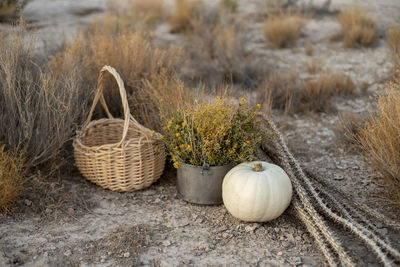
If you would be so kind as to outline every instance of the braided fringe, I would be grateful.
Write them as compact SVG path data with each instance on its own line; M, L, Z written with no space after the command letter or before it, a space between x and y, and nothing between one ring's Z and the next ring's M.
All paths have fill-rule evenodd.
M362 233L371 238L383 248L390 252L392 256L399 260L399 256L400 256L399 252L392 248L388 243L385 237L377 231L377 228L370 223L363 215L359 214L358 218L362 221L360 222L362 223L358 224L360 229L361 229ZM356 221L354 217L349 214L349 213L343 205L335 198L325 193L324 196L334 202L336 206L341 212L343 217L349 221ZM364 226L360 224L363 223L372 230L372 232ZM351 210L355 211L355 209L347 207L350 211ZM381 240L384 239L386 240Z
M314 180L314 184L318 191L322 193L326 197L324 198L330 199L331 203L336 203L339 210L345 210L354 217L358 218L377 235L385 238L378 230L378 228L369 220L367 218L369 214L359 207L357 203L352 202L343 192L317 177L313 175L308 173L308 175Z
M326 257L325 251L329 250L328 245L332 247L339 257L342 263L347 266L355 266L355 264L351 258L344 249L343 246L339 240L326 224L323 219L312 204L310 199L306 191L299 181L292 168L287 157L284 153L282 149L279 145L275 143L275 148L278 155L285 170L291 179L294 185L295 190L295 194L297 194L302 204L302 208L309 214L313 221L312 224L317 228L317 232L323 235L327 243L322 240L317 240L317 244L319 245L321 250ZM337 266L332 257L326 259L330 266ZM303 216L299 216L308 229L309 227L309 222L311 219L304 220ZM312 235L317 239L320 235Z
M307 187L310 193L319 206L319 208L323 211L325 215L332 219L334 221L341 224L359 237L367 244L378 257L385 266L391 266L391 263L382 250L377 244L381 240L369 230L367 235L363 233L368 231L365 228L354 221L346 220L332 211L323 201L319 196L315 190L311 182L305 175L303 171L296 160L290 152L285 143L282 136L278 131L276 127L272 121L268 121L269 125L276 135L278 141L284 152L288 157L290 162L293 166L297 175ZM372 236L371 238L368 236Z
M297 216L298 216L300 220L304 222L304 224L311 235L312 235L316 242L319 248L324 255L327 261L330 266L338 266L335 260L335 256L333 255L331 251L326 245L326 240L324 236L322 234L320 229L315 223L312 218L314 217L312 216L305 211L300 205L299 200L295 199L297 200L293 202L293 206Z
M320 193L331 203L335 203L339 211L342 210L343 215L349 220L357 220L354 218L359 218L358 222L362 223L366 227L373 231L373 233L382 239L384 239L386 243L390 245L391 243L387 236L384 236L378 229L367 217L372 217L376 220L381 221L386 225L396 230L395 225L396 227L396 222L392 221L383 215L367 207L372 211L378 216L382 216L383 220L375 218L371 213L367 212L361 208L361 205L350 201L348 197L344 193L338 189L316 177L313 175L309 175L314 179L314 184ZM367 205L361 204L365 206Z
M320 210L333 221L340 224L348 229L365 243L378 257L381 262L386 266L391 266L391 263L382 249L386 250L390 255L399 260L400 253L380 238L375 226L370 223L362 213L356 211L353 216L349 213L362 209L347 201L338 201L338 199L344 200L341 198L335 198L331 195L330 200L335 200L334 202L339 210L336 213L324 203L317 191L321 191L326 196L330 196L329 190L323 190L323 187L317 185L317 188L313 185L289 150L282 136L272 121L264 115L262 113L261 115L277 137L274 143L280 155L278 155L279 159L283 164L286 170L288 169L288 165L291 166L290 171L294 170L295 175L293 181L295 190L297 193L301 192L299 196L304 194L303 190L308 192L308 194L304 196L307 202L311 202L311 197L315 200L318 208ZM350 262L343 261L345 255L340 255L341 247L342 247L340 243L335 243L333 247L341 259L344 263L353 265L351 259L346 255ZM390 225L397 228L397 224L375 212L371 216L390 222ZM361 220L362 224L357 222L353 217L357 217ZM307 189L307 190L303 187L304 183ZM327 230L324 228L322 232Z
M397 222L391 219L380 213L375 210L372 209L368 206L364 204L357 204L358 208L366 211L370 215L381 222L387 227L389 227L395 230L400 232L400 223Z

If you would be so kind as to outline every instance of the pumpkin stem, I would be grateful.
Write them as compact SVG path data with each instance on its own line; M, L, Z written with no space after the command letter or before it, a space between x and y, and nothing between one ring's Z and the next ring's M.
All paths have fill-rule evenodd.
M260 172L264 170L262 166L262 163L256 162L258 163L254 163L254 165L253 170L257 172Z

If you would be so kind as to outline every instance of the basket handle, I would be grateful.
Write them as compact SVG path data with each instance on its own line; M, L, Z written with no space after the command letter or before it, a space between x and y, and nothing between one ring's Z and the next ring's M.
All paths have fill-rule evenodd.
M122 144L126 137L129 129L130 120L140 128L144 127L138 123L133 117L130 113L126 92L123 80L115 69L111 67L106 65L101 70L98 78L97 89L88 117L85 123L85 126L88 125L92 118L93 113L99 101L110 119L114 118L110 113L104 98L103 91L103 84L104 76L105 72L109 72L115 79L118 85L123 107L124 113L124 125L123 132L121 140L118 145Z

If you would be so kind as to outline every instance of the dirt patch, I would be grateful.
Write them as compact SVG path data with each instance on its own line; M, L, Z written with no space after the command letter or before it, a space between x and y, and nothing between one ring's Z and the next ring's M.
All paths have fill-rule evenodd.
M30 178L12 213L0 217L0 266L130 266L135 265L164 266L323 266L327 264L308 233L295 217L291 207L279 218L271 222L259 224L243 223L233 218L223 206L200 206L187 203L177 197L175 169L167 169L161 179L146 190L124 193L111 192L94 185L82 178L74 167L68 166L66 171L48 178ZM366 49L346 49L340 42L331 42L331 35L340 28L335 16L320 16L309 20L294 48L270 50L261 30L263 24L258 16L255 20L251 14L257 11L257 1L239 1L239 13L246 19L244 23L249 36L246 50L252 51L259 64L272 67L275 72L286 72L295 69L302 79L314 75L307 72L307 63L316 58L321 61L320 71L344 72L358 85L364 83L368 84L366 93L351 98L341 97L334 98L332 103L339 112L351 111L357 114L363 114L373 107L373 101L367 97L388 77L392 69L388 48L384 39L380 39L376 48ZM338 140L336 132L339 117L337 113L306 114L285 116L278 111L274 116L296 156L306 169L338 188L357 202L365 203L392 218L398 217L398 211L383 198L385 189L376 175L359 155ZM24 12L28 19L37 21L38 35L44 44L57 45L63 36L73 36L77 24L85 23L95 16L97 12L81 17L68 12L74 7L73 1L32 0ZM384 29L395 22L400 6L393 1L368 1L362 3L369 6L377 20L378 27ZM354 253L354 257L361 266L380 266L373 254L354 240L346 231L340 237ZM170 34L167 25L161 24L155 31L155 41L180 44L182 40L178 36ZM383 225L375 225L395 248L399 249L400 233L393 232ZM77 8L105 8L105 1L82 0ZM332 2L332 8L337 9L355 2L337 1ZM9 27L1 24L0 29Z

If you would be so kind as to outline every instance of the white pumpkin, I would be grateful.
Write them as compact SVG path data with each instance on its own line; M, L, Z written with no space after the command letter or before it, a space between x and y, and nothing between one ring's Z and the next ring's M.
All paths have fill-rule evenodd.
M292 185L290 179L283 169L276 165L260 161L256 162L242 163L230 170L226 175L223 181L222 190L222 194L223 202L228 211L235 217L241 220L249 222L263 222L272 220L280 216L289 205L292 197Z

